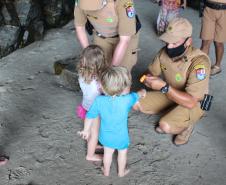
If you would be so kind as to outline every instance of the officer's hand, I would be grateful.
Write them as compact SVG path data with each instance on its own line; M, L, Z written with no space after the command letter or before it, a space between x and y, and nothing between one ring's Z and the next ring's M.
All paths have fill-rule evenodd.
M147 87L152 88L154 90L160 90L164 85L165 87L166 82L161 79L162 78L151 76L147 76L144 83Z

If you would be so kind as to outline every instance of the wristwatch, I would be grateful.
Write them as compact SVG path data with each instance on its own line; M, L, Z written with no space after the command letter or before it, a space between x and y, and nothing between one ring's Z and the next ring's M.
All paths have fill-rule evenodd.
M165 83L167 84L160 89L161 93L166 94L169 90L169 84Z

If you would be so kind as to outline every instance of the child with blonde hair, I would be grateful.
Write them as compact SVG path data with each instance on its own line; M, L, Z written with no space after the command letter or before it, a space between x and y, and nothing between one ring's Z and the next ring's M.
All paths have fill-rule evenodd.
M80 131L79 134L84 139L89 139L92 135L91 129L93 125L98 124L100 117L100 121L99 142L104 146L103 168L102 168L104 176L109 176L113 153L116 149L118 152L118 176L122 177L126 175L130 171L126 168L127 158L127 154L129 143L130 143L128 131L128 114L131 109L138 101L140 97L144 97L146 93L146 90L141 90L136 93L130 93L131 81L131 77L130 73L126 68L122 67L111 67L104 71L101 76L100 80L103 91L105 95L101 95L97 97L89 110L86 115L84 130Z
M83 96L82 103L78 106L76 110L77 114L78 117L84 120L85 118L86 113L90 108L94 100L97 96L101 94L99 78L100 74L108 67L108 65L105 59L103 50L98 46L96 45L90 45L84 49L81 54L80 59L80 60L77 66L78 74L78 79L80 87L82 91ZM97 146L98 138L98 136L99 124L96 124L92 126L92 137L89 138L88 147L88 149L86 159L92 161L98 161L102 160L102 156L100 155L95 154L95 150Z
M102 71L104 71L108 66L108 65L105 59L103 50L98 46L96 45L90 45L82 51L80 58L80 60L77 66L78 73L79 79L78 77L79 84L83 94L83 97L82 102L77 109L77 115L82 119L84 119L86 113L89 109L93 102L96 97L97 96L101 94L100 89L99 77Z
M159 5L161 6L157 20L157 31L158 35L162 35L161 34L166 31L165 30L169 22L173 19L179 17L180 9L186 7L186 0L158 0Z

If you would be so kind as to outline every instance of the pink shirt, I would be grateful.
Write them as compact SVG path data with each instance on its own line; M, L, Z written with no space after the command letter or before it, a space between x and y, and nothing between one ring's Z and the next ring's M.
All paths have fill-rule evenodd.
M180 6L180 0L162 0L162 5L164 9L170 10L174 10L179 8Z

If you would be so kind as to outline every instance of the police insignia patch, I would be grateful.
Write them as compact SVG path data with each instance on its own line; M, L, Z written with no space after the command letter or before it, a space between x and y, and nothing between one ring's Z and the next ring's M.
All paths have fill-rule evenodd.
M124 8L125 6L127 16L130 18L133 18L135 15L135 11L134 6L132 2L127 2L126 4L125 2Z
M198 80L204 80L206 76L205 69L206 68L198 68L200 69L196 69L196 76Z
M112 23L113 21L113 19L111 18L106 18L106 20L105 18L106 22Z
M204 65L197 65L194 67L196 71L196 78L199 80L204 80L206 76L205 67Z
M182 80L182 77L180 73L177 73L175 77L175 80L178 82Z

